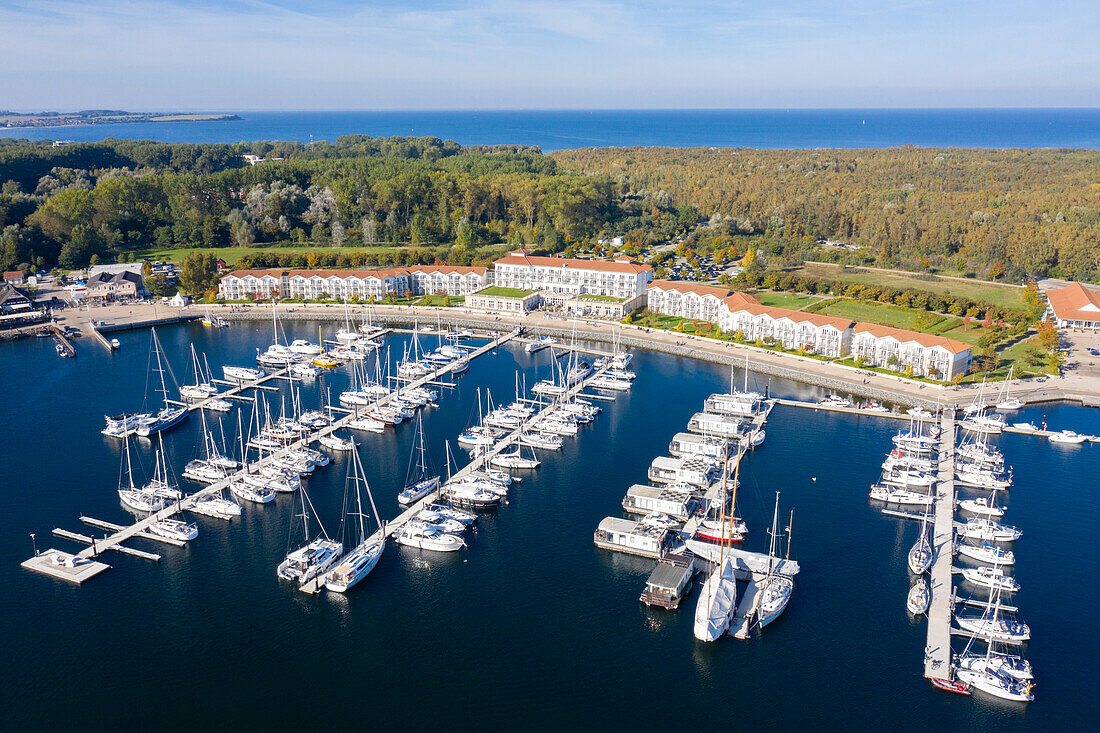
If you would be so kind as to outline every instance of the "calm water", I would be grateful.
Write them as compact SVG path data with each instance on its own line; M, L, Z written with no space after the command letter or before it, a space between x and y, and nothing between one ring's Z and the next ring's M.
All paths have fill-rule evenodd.
M260 140L335 140L339 135L360 134L375 136L435 136L465 144L522 144L539 146L545 151L597 146L705 146L797 149L827 147L860 148L906 145L998 148L1013 147L1100 147L1100 108L1081 109L992 109L748 110L678 110L335 112L242 112L236 121L121 124L63 128L0 129L1 136L35 139L100 140L105 138L150 139L168 142L230 142Z
M783 511L795 508L793 554L804 567L787 614L756 639L700 645L691 636L695 595L678 613L648 610L637 601L652 562L594 549L591 534L602 517L618 514L622 496L712 392L725 386L729 374L719 366L642 351L636 354L637 385L523 480L505 507L482 518L463 552L441 558L390 545L376 571L346 596L307 597L278 583L273 570L286 551L293 495L266 507L249 506L232 524L199 517L200 537L187 548L151 547L165 556L159 564L112 554L105 559L113 568L79 588L21 569L36 531L40 547L75 547L48 534L56 526L81 531L80 513L120 523L129 519L117 500L120 446L99 435L103 414L139 407L145 392L148 332L119 333L124 348L113 357L86 340L76 361L59 359L46 339L0 346L0 437L8 478L0 495L0 621L0 703L13 727L80 730L143 725L171 729L399 726L414 729L441 723L457 730L562 727L712 729L715 709L735 716L738 729L769 725L779 730L893 726L896 730L1054 730L1081 719L1086 697L1100 682L1092 620L1098 562L1092 534L1100 515L1094 484L1100 468L1098 447L1059 448L1026 436L1004 436L1000 442L1017 476L1006 520L1023 528L1016 574L1023 587L1016 600L1035 637L1027 651L1040 679L1030 709L937 693L921 678L925 627L907 618L905 557L917 527L881 516L865 498L897 423L779 407L767 424L767 441L745 463L738 503L750 527L749 549L765 550L774 492L781 490ZM510 399L517 368L530 380L543 376L550 356L506 348L480 359L423 419L434 462L441 465L443 440L452 440L474 413L476 387L490 387L499 399ZM160 331L179 379L187 378L186 346L192 338L213 364L247 363L269 335L261 323L212 332L190 324ZM408 423L384 434L360 436L368 479L384 516L394 517L414 431ZM310 495L330 531L337 525L347 459L338 459L308 480ZM1100 433L1100 413L1068 405L1020 415L1085 432ZM195 417L165 437L175 471L200 450L199 422ZM773 393L808 398L820 396L813 388L772 379ZM288 336L316 338L316 324L287 324ZM301 389L306 406L317 405L320 392L316 384ZM152 463L147 444L134 452L146 468ZM339 373L328 380L335 393L348 381ZM235 431L235 414L220 419Z

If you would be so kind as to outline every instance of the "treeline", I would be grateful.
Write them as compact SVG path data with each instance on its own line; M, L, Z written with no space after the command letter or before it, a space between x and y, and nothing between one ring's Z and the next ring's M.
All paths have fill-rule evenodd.
M723 234L764 236L776 258L796 259L801 256L925 272L951 271L1019 282L1026 274L1100 281L1100 150L977 150L904 147L878 150L785 150L640 148L557 151L550 155L566 169L611 176L624 187L624 196L637 196L678 207L693 206ZM813 241L819 237L863 247L858 252L817 248Z
M54 147L28 142L0 144L0 266L6 269L59 265L71 269L99 260L126 259L145 248L244 246L282 242L355 247L380 243L447 244L453 261L469 262L478 244L501 242L532 244L547 251L562 251L570 242L591 238L618 215L618 188L608 177L563 172L552 158L524 146L480 147L473 151L437 138L375 138L346 135L333 144L253 143L234 145L170 145L145 141L118 141ZM241 158L246 152L267 157L267 162L250 167Z
M936 293L922 290L882 287L857 283L844 283L826 279L812 278L780 271L756 269L743 271L735 282L754 288L823 295L829 294L859 300L886 303L933 313L944 313L960 317L967 316L973 319L1009 322L1026 327L1041 313L1042 301L1033 295L1034 283L1030 284L1024 300L1034 309L1032 313L1019 309L1008 308L958 295Z

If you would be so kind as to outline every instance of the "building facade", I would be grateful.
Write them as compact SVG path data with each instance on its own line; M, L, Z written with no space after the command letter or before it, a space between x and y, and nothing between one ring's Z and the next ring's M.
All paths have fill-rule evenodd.
M854 324L852 320L799 311L763 306L741 293L737 293L725 300L719 314L718 324L720 329L729 333L739 333L746 342L773 342L787 349L808 351L831 358L839 357L848 353Z
M145 293L142 275L127 270L119 272L99 272L91 276L86 283L86 297L96 297L108 299L112 299L128 297L133 298Z
M1072 283L1067 287L1046 291L1048 306L1045 318L1056 323L1059 328L1073 328L1100 329L1100 294L1085 287L1079 283Z
M539 294L534 291L496 286L492 286L466 296L465 305L470 308L489 312L507 314L522 314L534 309L540 304Z
M901 372L911 366L915 375L930 377L941 380L949 380L968 373L972 359L969 345L952 339L874 324L859 323L854 329L851 342L851 355L875 367L892 369Z
M390 296L438 294L463 296L484 288L487 283L486 268L449 266L421 266L410 268L396 268L373 270L241 270L229 273L222 278L219 285L219 295L226 300L266 298L338 299L380 300Z
M679 281L655 280L649 283L647 290L647 307L651 312L673 316L717 323L719 312L725 298L731 295L730 289Z
M494 284L506 287L577 296L587 294L613 297L631 301L645 296L648 283L652 278L652 270L648 265L638 264L626 259L621 259L614 262L533 256L522 250L517 250L494 263Z

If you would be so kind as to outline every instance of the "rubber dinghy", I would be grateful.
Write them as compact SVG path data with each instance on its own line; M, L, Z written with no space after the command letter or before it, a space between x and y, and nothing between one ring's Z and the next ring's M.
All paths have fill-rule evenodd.
M701 641L711 642L717 640L728 630L731 618L736 608L736 584L734 564L730 558L725 558L706 580L701 589L695 617L694 636Z

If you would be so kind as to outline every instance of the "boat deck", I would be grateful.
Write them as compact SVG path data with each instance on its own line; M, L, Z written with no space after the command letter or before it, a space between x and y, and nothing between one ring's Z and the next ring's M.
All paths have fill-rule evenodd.
M956 427L953 415L945 413L941 421L938 482L933 512L934 518L932 542L935 558L931 571L931 600L928 612L927 636L924 677L931 679L949 681L951 677L951 655L950 630L952 618L952 598L954 593L952 579L955 504L956 496L954 478Z

